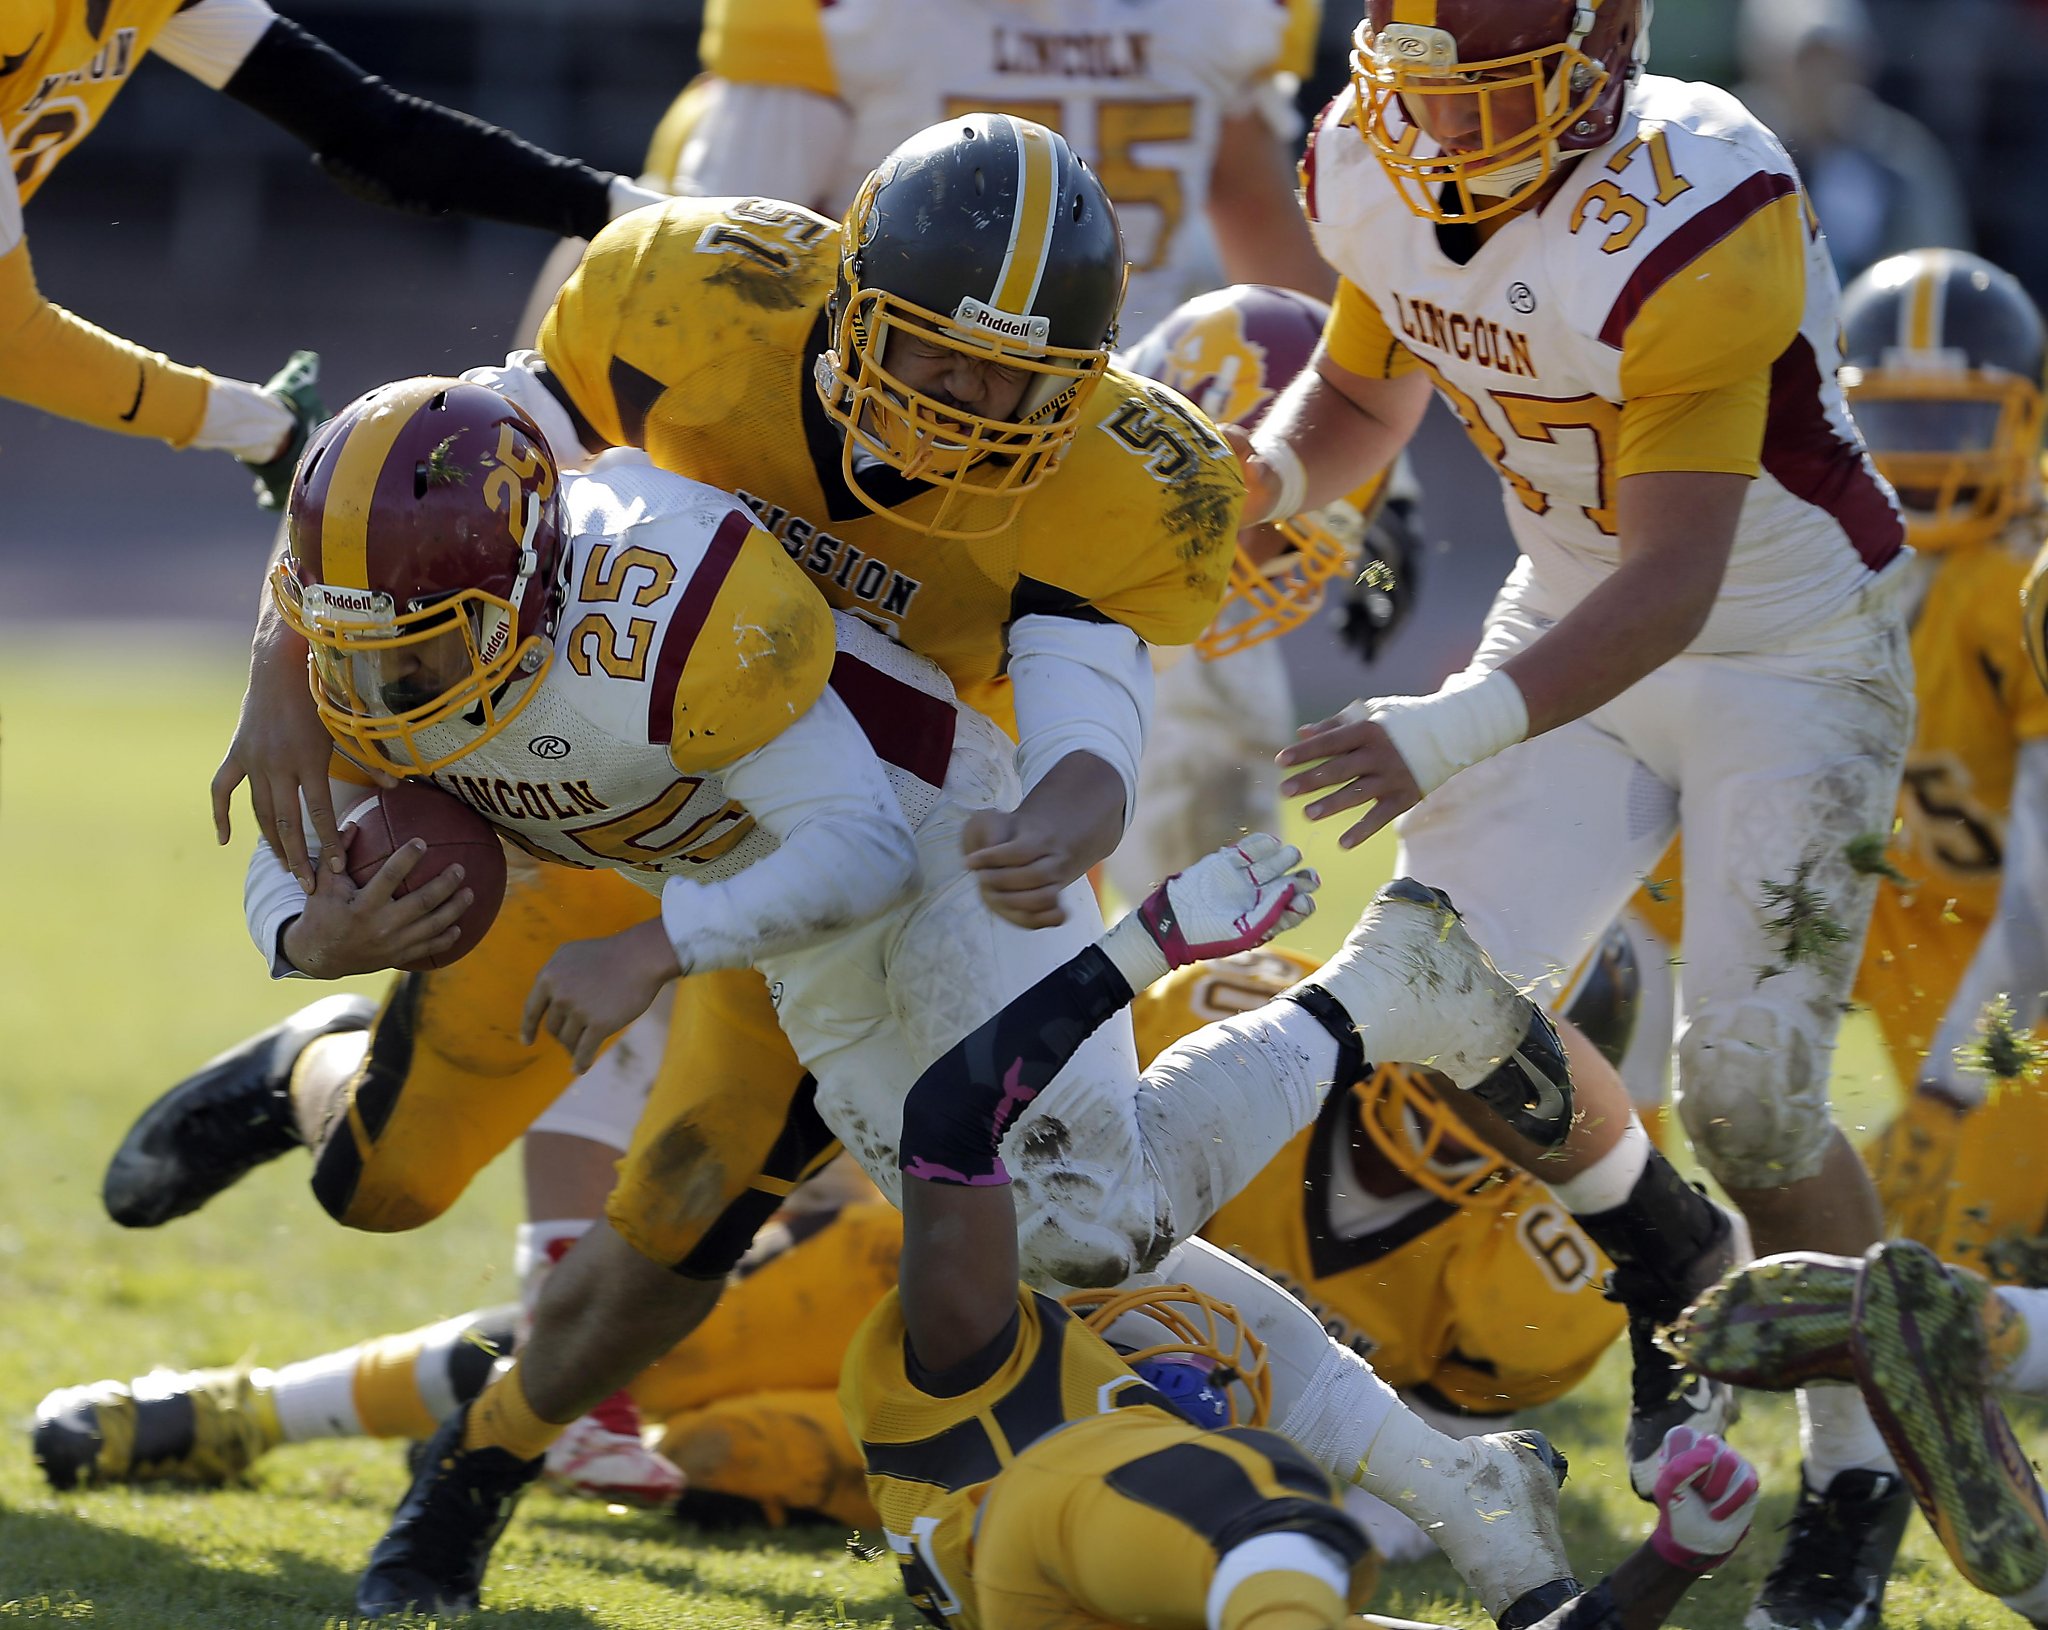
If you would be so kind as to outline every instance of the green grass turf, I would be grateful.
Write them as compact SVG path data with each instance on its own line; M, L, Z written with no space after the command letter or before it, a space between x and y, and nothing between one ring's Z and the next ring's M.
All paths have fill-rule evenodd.
M216 1050L309 999L307 985L272 986L247 944L238 908L244 849L213 846L205 787L232 722L241 673L233 641L208 647L141 629L76 628L37 642L10 635L0 649L0 1097L9 1160L0 1194L0 1417L17 1429L0 1449L0 1620L68 1620L139 1630L342 1624L354 1577L403 1486L393 1445L321 1445L275 1453L244 1488L212 1494L117 1491L59 1498L46 1491L19 1432L40 1396L57 1385L173 1367L290 1359L506 1297L517 1196L512 1171L492 1170L449 1218L408 1238L351 1235L325 1221L305 1191L302 1160L279 1161L197 1215L157 1233L125 1234L103 1218L96 1189L106 1155L135 1112L167 1083ZM512 1524L489 1580L490 1622L512 1630L914 1622L886 1565L859 1562L834 1540L755 1534L705 1539L656 1519L535 1494ZM1566 1502L1571 1540L1589 1579L1641 1537L1645 1510L1627 1492L1615 1452L1626 1374L1618 1353L1575 1396L1540 1417L1574 1459ZM1774 1549L1797 1459L1794 1415L1780 1400L1755 1400L1737 1438L1764 1465L1771 1497L1745 1556L1694 1595L1675 1622L1698 1630L1732 1627ZM1891 1599L1890 1624L1976 1627L2005 1616L1954 1578L1925 1531L1915 1527ZM1327 904L1305 941L1327 949L1391 862L1386 844L1354 857L1321 847ZM1478 1626L1443 1564L1398 1572L1375 1605L1382 1612ZM1869 1077L1878 1067L1867 1039L1846 1073Z

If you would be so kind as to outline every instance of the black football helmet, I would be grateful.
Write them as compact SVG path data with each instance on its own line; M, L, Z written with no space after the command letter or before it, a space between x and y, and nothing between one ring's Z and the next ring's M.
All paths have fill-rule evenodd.
M2044 363L2048 363L2048 330L2036 305L2013 276L1976 255L1949 249L1925 249L1894 256L1865 271L1843 295L1844 368L1840 378L1853 415L1880 472L1896 490L1908 521L1908 542L1917 549L1946 549L1987 541L2039 503Z
M1078 431L1081 408L1107 365L1127 272L1120 232L1107 192L1057 132L1010 114L973 113L929 127L895 149L866 180L844 220L838 285L829 308L830 346L819 358L816 381L826 412L842 431L847 486L868 506L932 535L968 538L991 535L1009 524L1019 503L1051 473ZM887 370L888 340L898 332L1029 376L1015 420L994 420L921 394ZM914 479L948 490L930 518L912 521L862 485L861 454Z

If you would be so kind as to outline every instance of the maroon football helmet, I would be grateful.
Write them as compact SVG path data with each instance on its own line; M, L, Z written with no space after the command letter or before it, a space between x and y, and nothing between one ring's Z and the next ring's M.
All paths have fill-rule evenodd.
M562 547L559 473L543 435L524 411L489 388L448 378L417 378L381 387L354 401L312 437L297 469L287 509L287 550L273 577L274 598L287 622L310 641L314 698L324 721L348 754L391 774L413 776L434 772L502 729L537 688L529 683L508 694L512 680L539 675L550 657L555 577Z

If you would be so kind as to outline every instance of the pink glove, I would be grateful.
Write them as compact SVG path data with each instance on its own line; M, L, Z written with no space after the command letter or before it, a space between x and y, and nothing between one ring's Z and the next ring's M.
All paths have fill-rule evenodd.
M1670 1430L1660 1448L1654 1498L1660 1516L1650 1544L1668 1565L1702 1574L1719 1565L1742 1542L1753 1520L1760 1495L1760 1478L1744 1457L1717 1438L1681 1425Z

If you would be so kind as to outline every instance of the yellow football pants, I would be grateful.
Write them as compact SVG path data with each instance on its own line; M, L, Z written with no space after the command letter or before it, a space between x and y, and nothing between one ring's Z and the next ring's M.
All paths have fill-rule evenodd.
M1107 1625L1144 1625L1149 1630L1205 1630L1208 1593L1220 1555L1261 1534L1296 1532L1325 1544L1352 1564L1350 1607L1362 1608L1375 1582L1376 1566L1362 1534L1342 1511L1328 1476L1277 1434L1240 1427L1208 1432L1150 1410L1121 1410L1075 1422L1032 1445L993 1480L982 1505L974 1551L974 1587L981 1623L1009 1630L1090 1630Z

